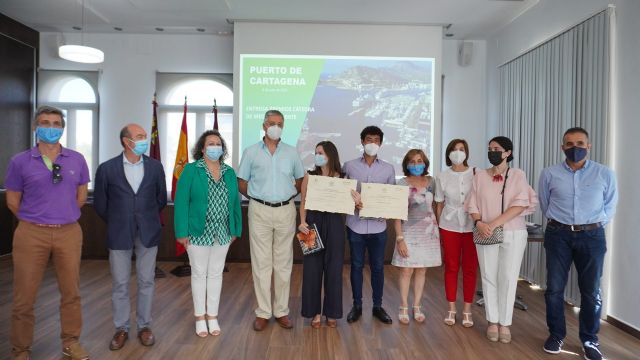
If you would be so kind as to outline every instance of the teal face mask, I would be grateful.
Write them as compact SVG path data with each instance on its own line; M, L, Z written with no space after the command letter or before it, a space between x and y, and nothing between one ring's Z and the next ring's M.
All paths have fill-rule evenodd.
M426 166L425 164L416 164L414 165L408 165L407 168L410 174L414 176L422 176Z
M129 140L135 144L133 148L131 149L133 153L139 156L143 154L147 151L149 144L149 140L147 139L140 140L134 141L130 139Z
M222 146L218 146L214 145L213 146L209 146L205 148L205 153L208 158L213 161L219 160L222 155L223 155L223 151Z
M38 139L48 144L53 144L57 143L62 136L63 132L63 128L49 127L36 127L36 135Z

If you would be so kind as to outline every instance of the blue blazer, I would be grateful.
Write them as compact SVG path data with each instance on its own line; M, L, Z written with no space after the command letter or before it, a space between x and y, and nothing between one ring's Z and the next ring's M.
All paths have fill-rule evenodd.
M161 238L161 232L160 211L167 205L167 196L164 170L161 162L143 155L144 175L137 193L134 193L126 178L124 171L123 155L121 154L103 163L98 167L95 178L93 197L94 207L97 213L107 224L107 247L112 250L128 250L133 248L135 235L139 234L142 244L147 248L157 246Z

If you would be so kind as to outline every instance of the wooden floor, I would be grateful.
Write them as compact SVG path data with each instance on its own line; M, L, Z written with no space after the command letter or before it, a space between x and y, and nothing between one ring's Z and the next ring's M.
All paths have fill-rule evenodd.
M385 268L384 306L394 318L393 325L384 325L370 316L370 286L364 285L365 308L362 320L352 325L341 319L336 330L324 326L318 330L310 328L307 320L299 317L302 265L294 265L290 303L291 313L295 326L292 330L281 329L273 320L265 331L258 333L252 330L255 302L251 275L250 264L236 263L228 265L230 272L225 273L220 311L221 336L201 339L194 334L190 279L171 276L156 281L153 330L157 338L157 344L148 348L139 344L132 331L132 337L123 349L113 352L107 348L113 332L110 295L111 286L108 262L104 260L87 260L82 263L81 287L84 321L82 343L94 359L372 359L564 359L573 360L582 359L582 351L577 335L577 317L572 308L567 307L568 337L562 354L554 356L542 352L542 345L548 333L545 325L543 292L530 289L526 283L521 282L518 291L529 306L529 311L514 310L513 342L509 344L492 343L485 339L486 323L483 319L483 308L474 305L473 309L476 326L467 330L459 325L448 327L442 321L446 306L441 268L430 268L423 302L427 312L427 321L423 324L412 323L407 326L399 324L396 318L398 303L397 270L390 265ZM33 349L33 359L60 359L58 302L59 298L55 276L49 268L41 287L36 308L37 321ZM603 321L600 334L601 347L607 359L638 359L640 355L640 341ZM9 358L10 345L8 339L10 323L12 266L10 257L2 257L0 264L0 359ZM345 318L351 303L351 294L349 282L349 267L345 266L343 286ZM167 273L176 263L158 263ZM365 285L369 282L368 272L365 272Z

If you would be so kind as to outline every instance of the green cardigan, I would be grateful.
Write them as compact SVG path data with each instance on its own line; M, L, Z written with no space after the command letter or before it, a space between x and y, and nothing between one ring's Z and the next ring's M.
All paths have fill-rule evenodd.
M207 200L208 196L208 176L205 168L197 167L195 161L186 165L178 181L177 186L174 203L174 220L175 234L176 238L201 235L204 231L208 204ZM242 219L239 192L236 173L230 166L223 174L224 180L228 191L229 201L229 227L231 236L240 237L242 229Z

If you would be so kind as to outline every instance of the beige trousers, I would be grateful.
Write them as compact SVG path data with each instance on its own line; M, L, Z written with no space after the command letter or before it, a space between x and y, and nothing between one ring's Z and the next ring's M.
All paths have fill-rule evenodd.
M290 279L292 270L293 254L292 244L295 233L296 211L294 203L279 207L271 207L253 200L249 202L248 215L251 261L254 286L258 306L255 312L257 317L269 319L273 316L281 317L289 314ZM273 275L274 299L272 307L271 299L271 283Z

